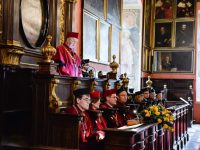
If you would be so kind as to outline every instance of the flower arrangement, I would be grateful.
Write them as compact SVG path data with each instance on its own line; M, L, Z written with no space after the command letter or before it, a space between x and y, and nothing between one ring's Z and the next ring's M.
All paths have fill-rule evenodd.
M174 122L174 117L172 113L164 107L160 105L154 105L150 106L142 111L142 114L141 114L145 122L157 123L162 125L162 127L169 130L173 132L174 130L173 126Z

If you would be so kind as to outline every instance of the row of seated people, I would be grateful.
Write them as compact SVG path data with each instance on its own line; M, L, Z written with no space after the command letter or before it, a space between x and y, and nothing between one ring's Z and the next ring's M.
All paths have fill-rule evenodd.
M104 144L103 144L105 136L103 129L108 128L106 127L113 128L117 128L126 125L128 120L135 119L136 115L133 110L134 103L138 105L138 111L142 111L148 105L153 105L153 100L150 100L149 96L152 92L145 88L135 93L135 100L131 103L127 104L127 91L123 87L118 90L114 89L107 89L102 95L103 101L102 103L100 92L98 91L91 92L87 89L79 89L74 91L75 99L75 105L69 108L64 112L77 115L82 115L83 119L80 126L80 149L82 150L99 149L103 149Z

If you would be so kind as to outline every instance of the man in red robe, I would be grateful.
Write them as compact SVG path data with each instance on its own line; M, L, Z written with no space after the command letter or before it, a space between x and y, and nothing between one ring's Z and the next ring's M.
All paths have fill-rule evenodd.
M94 132L94 127L93 122L92 124L89 114L85 111L88 110L89 110L89 106L91 102L90 95L90 90L85 88L84 89L80 89L76 90L73 92L75 97L75 105L69 108L67 108L65 112L69 114L80 115L84 118L81 120L80 129L80 150L90 150L90 145L88 145L88 141L89 141L92 139L98 139L102 136L100 132Z
M125 125L125 122L124 122L122 117L118 112L116 108L113 107L116 106L117 102L117 100L116 89L110 89L106 90L103 94L103 98L104 96L105 101L104 103L100 105L100 107L103 111L103 115L107 122L107 126L111 128L117 128L122 126Z
M67 34L67 38L64 44L61 45L56 48L57 51L54 57L53 58L54 61L59 64L58 67L58 72L60 75L74 77L82 77L82 72L80 68L81 64L81 61L79 57L76 53L75 51L76 49L76 45L78 41L78 33L72 32L68 32Z

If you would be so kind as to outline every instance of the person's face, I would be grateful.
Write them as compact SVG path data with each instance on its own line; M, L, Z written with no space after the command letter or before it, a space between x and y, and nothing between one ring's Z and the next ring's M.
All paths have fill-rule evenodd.
M82 98L77 98L76 102L77 100L77 106L83 110L84 111L89 109L89 106L91 102L90 95L83 95Z
M166 60L168 63L169 61L169 57L167 55Z
M138 103L142 103L144 99L144 94L141 94L136 96L136 100Z
M160 32L162 35L165 34L165 29L166 28L162 27L160 28Z
M148 99L149 97L149 91L145 91L143 94L145 99Z
M118 96L118 101L124 104L125 103L127 102L127 92L126 91L122 91Z
M184 24L181 26L181 30L184 31L185 31L187 27L186 24Z
M156 97L158 100L162 100L162 93L158 93L156 96Z
M155 92L151 92L150 94L149 92L149 98L154 99L156 98L156 93Z
M67 46L73 50L75 50L76 46L76 45L78 41L76 38L67 38L66 43Z
M88 64L83 64L82 67L83 69L88 70L89 66Z
M92 107L94 110L99 109L100 103L101 105L100 98L98 101L94 102L92 102Z
M118 103L115 102L117 102L117 98L116 94L111 94L111 95L106 97L106 101L109 105L114 106Z

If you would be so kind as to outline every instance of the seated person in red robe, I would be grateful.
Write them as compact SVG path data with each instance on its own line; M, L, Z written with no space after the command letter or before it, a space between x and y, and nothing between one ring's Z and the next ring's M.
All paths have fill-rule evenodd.
M122 126L125 125L125 122L124 122L122 117L118 112L117 108L114 108L115 105L116 107L117 101L116 89L109 89L107 90L103 93L103 97L105 100L105 102L100 105L100 107L103 111L103 115L107 122L107 126L111 128L117 128Z
M120 114L123 118L124 122L127 122L127 120L130 120L135 118L136 117L133 112L134 111L130 109L130 106L126 106L127 99L128 95L127 97L127 92L125 88L121 87L116 93L118 97L117 101L117 105L114 107L118 108L119 115Z
M67 109L66 110L65 112L70 114L79 115L83 116L83 118L80 125L80 150L90 150L89 148L88 141L92 138L96 139L97 138L98 140L101 135L97 132L94 132L94 128L89 115L86 111L87 110L89 110L89 106L91 102L90 95L90 90L88 89L79 89L74 91L75 101L75 105Z
M87 111L89 115L94 128L95 132L97 132L99 136L96 140L93 139L89 140L89 148L94 150L100 150L104 149L104 144L105 132L101 130L107 128L107 123L103 116L102 115L102 111L99 110L100 102L100 91L95 91L90 93L91 101L90 105L90 109L91 110Z
M56 50L57 51L54 57L53 58L54 61L59 64L58 67L58 72L60 75L74 77L82 77L82 72L80 68L81 64L81 61L79 57L76 53L76 45L78 41L78 33L73 32L69 32L68 31L67 36L65 43L57 47Z

